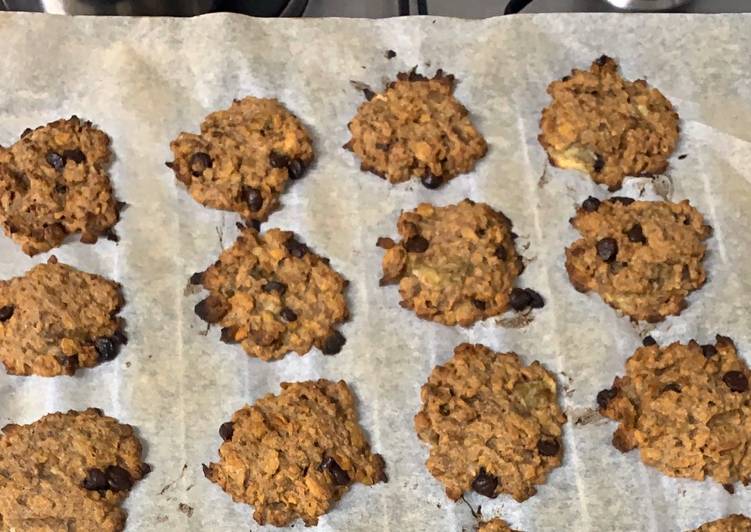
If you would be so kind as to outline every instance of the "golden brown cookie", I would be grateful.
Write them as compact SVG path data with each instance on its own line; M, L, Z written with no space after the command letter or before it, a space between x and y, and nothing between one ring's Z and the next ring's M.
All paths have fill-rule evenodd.
M691 531L692 532L751 532L751 519L741 514L734 514L723 518L703 524L698 528Z
M669 315L677 315L686 307L686 295L704 285L707 276L702 263L707 249L704 242L711 234L712 228L704 223L704 217L686 200L679 203L639 201L616 197L602 202L590 196L578 210L571 223L583 236L566 248L566 267L571 283L580 292L596 291L609 305L636 320L660 321Z
M650 87L644 80L628 81L619 75L617 62L604 55L592 63L588 71L574 69L571 74L551 83L547 90L552 99L551 104L542 111L539 140L547 152L551 163L561 168L573 169L588 173L595 182L606 185L611 190L619 189L625 176L651 175L666 171L668 158L676 147L679 130L679 118L672 105L659 90Z
M626 375L615 379L612 388L601 391L596 397L601 414L620 423L613 437L613 445L624 453L638 447L643 462L669 476L701 480L708 476L720 483L730 485L739 481L748 484L751 480L751 454L747 451L751 445L751 394L748 381L751 373L729 338L717 336L715 344L700 345L692 340L688 344L674 343L664 348L654 344L639 348L626 362Z
M439 207L424 203L411 211L402 212L397 223L397 229L402 239L398 243L387 237L379 237L377 245L384 248L382 285L398 282L403 307L414 310L419 317L448 325L468 326L476 321L503 313L510 306L516 310L543 307L544 301L538 293L529 289L513 288L514 281L523 269L522 259L515 249L511 222L500 212L483 203L477 203L466 199L457 204Z
M0 147L0 221L6 234L21 246L24 253L33 255L59 246L69 234L80 233L82 242L95 243L103 234L116 239L112 228L119 219L118 204L113 195L110 179L106 169L111 159L110 138L90 123L73 116L66 120L62 119L23 133L18 141L9 148Z
M398 74L397 80L389 84L383 92L376 94L368 89L365 93L368 100L360 105L356 115L348 125L352 137L345 146L361 159L361 170L370 171L393 183L405 182L413 176L419 177L427 188L434 189L459 174L470 172L487 151L486 141L473 126L467 110L453 95L455 81L454 76L438 70L432 80L413 71Z
M222 327L221 338L227 343L239 343L249 355L265 360L282 359L290 350L304 356L314 345L328 356L340 352L346 340L336 327L348 319L349 315L344 291L348 282L328 264L328 260L315 254L304 244L297 240L292 232L272 228L262 234L248 227L241 233L233 246L223 252L215 263L204 272L194 275L190 282L203 285L211 294L195 306L195 313L210 324L218 323Z
M206 478L216 483L236 501L255 506L254 518L259 525L287 526L299 517L309 526L316 524L320 516L328 512L334 503L342 497L353 483L358 482L368 485L386 481L382 455L371 453L370 446L358 423L353 394L344 381L335 382L322 380L281 384L282 392L278 395L267 395L236 412L231 421L220 426L220 434L224 442L219 449L220 461L203 467Z
M504 520L500 518L493 518L493 519L479 523L478 525L477 532L521 532L510 528Z
M170 144L175 160L166 164L174 171L176 178L184 184L195 200L207 207L238 212L244 219L262 222L279 206L279 198L290 179L300 179L314 158L311 138L303 124L277 100L247 97L241 100L235 100L228 109L209 114L202 123L200 135L183 132Z
M422 409L415 417L415 427L419 438L431 447L427 466L432 475L443 483L448 497L455 501L470 489L491 499L502 493L509 493L520 503L536 493L535 485L544 483L550 471L560 466L562 457L562 425L567 421L557 401L557 385L552 375L537 361L525 367L515 353L496 353L484 346L464 343L458 346L448 363L434 368L427 382L421 389Z
M121 531L125 528L126 513L120 506L135 483L149 472L151 468L141 460L141 444L132 427L105 415L98 409L90 408L85 411L49 414L29 425L6 425L0 434L0 530L11 532L94 531Z
M119 284L97 275L80 271L70 266L59 263L53 255L48 263L35 266L23 276L0 282L0 359L10 374L47 376L72 375L78 368L94 366L101 362L112 360L117 354L121 345L128 342L123 330L125 321L116 316L124 302Z

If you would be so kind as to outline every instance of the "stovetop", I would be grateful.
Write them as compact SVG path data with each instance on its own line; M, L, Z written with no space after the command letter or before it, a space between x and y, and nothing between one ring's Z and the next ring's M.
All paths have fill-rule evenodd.
M169 4L147 0L0 0L0 10L48 11L55 13L85 13L96 14L111 13L114 5L118 3L126 7L114 11L119 14L197 14L206 10L237 10L256 15L267 16L287 15L313 17L324 17L328 16L381 18L403 15L424 15L480 18L502 15L509 0L256 0L252 2L231 0L186 0ZM521 13L570 12L612 12L619 11L602 0L533 0ZM700 13L751 12L751 0L694 0L676 11ZM169 5L181 7L181 13L170 11Z
M371 0L364 1L346 0L309 0L303 16L315 17L324 16L385 17L408 13L413 15L422 14L471 18L481 18L502 15L507 2L506 0ZM521 13L570 12L614 12L619 11L602 0L534 0ZM740 12L751 11L751 3L747 0L694 0L676 11L682 12L705 13Z

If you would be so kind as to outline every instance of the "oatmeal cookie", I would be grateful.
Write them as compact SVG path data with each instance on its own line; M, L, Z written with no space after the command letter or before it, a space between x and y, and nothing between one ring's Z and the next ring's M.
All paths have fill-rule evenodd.
M541 114L539 141L547 152L551 163L558 167L578 170L589 174L596 183L604 184L611 190L619 190L625 176L653 175L665 171L668 165L667 160L676 147L679 131L679 118L669 100L658 90L649 86L644 80L630 81L623 79L618 71L618 64L611 58L603 56L593 62L588 71L575 69L561 80L553 81L547 89L553 101Z
M496 353L484 346L465 344L458 345L448 363L434 368L427 382L421 389L422 408L414 419L417 436L431 447L427 466L432 475L443 483L448 497L456 501L469 489L493 499L500 493L509 493L520 503L536 493L536 485L544 483L549 473L562 463L562 427L566 420L557 401L557 385L552 375L537 361L526 367L515 353Z
M358 423L353 394L344 381L335 382L322 380L282 384L279 396L270 394L236 412L231 421L223 424L219 432L224 441L219 449L220 461L203 467L206 478L217 484L236 501L255 506L254 518L259 525L287 526L300 517L308 527L317 524L318 518L329 511L354 483L359 482L369 486L386 480L384 459L379 455L372 453L368 442Z

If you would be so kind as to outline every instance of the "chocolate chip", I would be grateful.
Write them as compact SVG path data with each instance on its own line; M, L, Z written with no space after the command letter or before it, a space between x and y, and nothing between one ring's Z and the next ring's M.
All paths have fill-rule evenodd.
M513 288L510 294L509 302L512 308L517 311L522 311L530 305L531 301L531 297L529 293L525 290L520 288Z
M226 313L227 309L225 305L219 297L212 295L196 304L194 308L195 313L202 319L208 323L211 324L219 322Z
M376 245L377 247L388 250L394 247L395 243L392 238L386 237L379 237L377 240Z
M113 360L117 355L119 346L116 340L110 337L100 337L94 340L94 344L100 360L107 361Z
M507 260L508 254L504 246L498 246L495 251L495 255L499 260L503 261Z
M539 293L534 290L527 288L525 290L530 297L530 301L529 306L534 309L544 308L545 303L543 297Z
M477 299L472 299L472 304L478 309L482 311L486 310L486 304L484 301Z
M269 156L269 164L274 168L285 168L289 163L289 158L285 155L278 152L272 151Z
M643 346L647 347L658 344L657 343L657 342L653 337L648 335L642 341Z
M603 66L611 60L609 56L602 54L599 58L595 60L595 63L599 66Z
M197 272L193 274L192 274L190 278L190 284L195 285L201 285L203 281L203 278L204 272Z
M731 495L735 493L735 489L733 484L727 483L725 484L723 484L723 488Z
M231 440L233 436L234 430L233 422L229 421L228 422L222 423L219 429L219 434L221 438L225 441Z
M618 246L616 240L613 238L607 237L598 241L596 245L597 254L603 261L608 262L613 262L616 258L618 251Z
M682 154L678 156L678 159L681 160L685 159L688 155L689 154Z
M714 346L710 344L706 344L706 345L701 346L703 355L706 358L710 358L715 355L717 354L717 350Z
M615 196L611 198L607 201L615 203L619 203L625 206L632 204L635 200L631 198L627 197L619 196Z
M405 248L408 252L415 253L423 253L428 249L429 245L429 241L423 237L419 235L415 235L407 239L405 243Z
M54 191L59 194L64 194L68 192L68 187L62 184L58 184L54 186Z
M302 161L298 159L294 159L289 162L287 167L288 171L288 175L290 179L295 180L300 179L303 175L305 167Z
M571 78L571 76L570 75L566 75L561 78L561 81L566 82L570 80Z
M537 448L538 452L543 456L551 457L558 455L560 448L558 441L554 439L552 440L544 440L542 439L538 441Z
M133 481L128 471L121 467L116 465L112 465L107 467L105 471L109 488L114 491L123 491L128 490L133 486Z
M65 165L65 161L61 155L55 152L48 152L46 156L46 160L54 169L59 171L63 169Z
M436 189L440 187L443 183L442 177L433 175L431 172L427 171L425 175L421 177L421 182L426 188L431 189Z
M85 154L79 149L75 149L71 150L65 150L62 155L65 162L69 160L77 164L83 163L86 159Z
M395 51L390 49L386 51L385 56L387 59L391 59L395 57L397 55Z
M326 457L321 464L320 468L328 470L336 484L342 486L348 485L351 481L350 477L346 471L342 469L340 465L331 457Z
M64 368L68 370L75 371L78 367L78 359L77 355L73 355L69 357L63 354L61 354L54 356L60 365Z
M302 258L308 252L308 248L306 245L299 242L293 237L291 237L285 242L285 246L288 251L293 257L298 258Z
M7 305L0 307L0 322L4 322L10 319L14 313L15 307L12 305Z
M279 295L283 295L287 289L286 285L280 282L276 281L268 281L263 287L263 291L267 293L277 292Z
M363 90L364 97L365 97L367 101L371 101L376 95L376 93L366 86Z
M189 162L189 166L193 175L197 177L201 175L206 168L211 168L213 164L211 157L205 152L195 152L190 158Z
M722 378L725 384L729 387L732 392L738 393L742 393L748 391L749 384L746 375L739 371L728 371Z
M604 409L612 399L616 397L618 391L614 388L609 388L611 389L606 389L602 390L598 393L596 397L596 401L599 407Z
M211 468L205 464L201 464L202 466L202 471L204 475L204 477L210 480L211 480Z
M27 136L33 132L34 131L30 128L27 128L21 133L20 138L23 138Z
M594 172L598 173L603 169L605 165L605 161L601 155L600 154L596 154L594 163L593 164L593 168Z
M288 307L284 307L280 312L281 317L286 321L288 322L292 322L296 321L298 317L296 313L291 309Z
M243 187L243 199L247 204L251 212L258 212L263 206L263 198L259 190L252 187Z
M672 382L666 385L662 388L662 392L664 393L668 391L672 391L677 393L681 393L681 387L678 383Z
M496 490L498 483L498 479L494 476L486 472L485 468L481 468L478 474L472 482L472 489L479 494L483 495L490 498L495 498L496 496L495 490Z
M118 329L112 334L111 338L114 342L120 345L127 345L128 341L128 339L126 335L122 330Z
M647 242L647 240L643 232L642 226L640 224L636 224L628 230L626 234L631 242L636 243L641 243L643 244Z
M597 211L601 203L599 199L594 197L590 196L581 204L583 209L588 212L593 212Z
M107 477L103 471L97 468L90 468L88 471L82 485L84 489L92 491L106 490L108 487Z
M237 327L223 327L220 332L220 339L223 343L232 344L238 343L235 336L237 331Z
M345 337L338 331L334 330L324 341L321 350L324 355L334 355L340 352L346 341Z

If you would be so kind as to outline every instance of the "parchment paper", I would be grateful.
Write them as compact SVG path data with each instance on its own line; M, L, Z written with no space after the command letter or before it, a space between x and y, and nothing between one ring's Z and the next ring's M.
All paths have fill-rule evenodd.
M679 531L751 506L751 493L740 486L733 497L715 483L671 479L643 466L636 452L623 455L609 444L614 427L591 413L596 392L610 383L648 330L660 343L694 338L707 343L717 332L732 337L748 361L750 356L751 242L747 213L751 210L751 37L749 16L543 15L470 21L426 17L386 20L259 20L233 15L211 15L190 20L65 17L5 13L0 19L0 143L10 145L24 129L76 113L93 121L111 135L117 159L111 169L118 197L130 204L117 228L123 240L92 245L69 243L54 251L58 258L80 268L108 275L124 285L129 343L116 360L69 378L19 378L0 373L0 424L32 422L48 412L94 406L139 429L154 471L134 489L127 500L128 530L221 531L258 530L248 506L237 504L202 476L201 464L217 458L219 425L237 409L269 392L278 392L281 380L346 379L357 393L362 422L376 451L385 455L390 482L369 488L357 484L319 524L318 530L357 531L471 530L475 521L467 504L451 502L423 465L428 453L413 431L412 419L419 407L419 389L435 364L445 362L461 341L482 342L497 350L519 352L528 363L537 358L558 375L569 420L565 430L565 460L535 496L520 505L505 495L492 501L472 494L467 499L487 517L501 515L519 530L618 531ZM578 235L567 223L577 201L606 192L579 174L550 168L536 140L539 111L548 102L545 86L575 66L584 67L603 52L619 58L627 78L645 77L676 103L682 119L682 136L667 176L660 181L676 200L689 197L715 229L706 262L710 282L691 296L686 311L653 327L634 326L593 295L580 295L571 286L563 269L564 247ZM220 343L216 329L207 333L192 309L200 296L185 293L188 276L208 266L234 240L236 215L201 207L181 188L163 162L170 159L169 143L181 130L196 131L203 116L245 95L278 97L309 126L315 139L317 164L283 196L283 206L265 226L292 229L348 278L352 320L342 329L349 341L339 356L325 357L316 351L269 364L246 356L239 347ZM422 321L399 306L395 287L379 288L381 251L374 246L377 236L394 234L397 213L425 200L444 205L468 196L499 208L512 219L529 263L520 283L540 290L548 303L525 328L504 328L491 319L466 330ZM359 170L359 161L340 147L348 138L346 126L363 97L348 82L354 79L380 88L383 79L415 65L431 74L439 66L460 78L457 94L490 144L488 155L473 172L434 192L415 184L393 186ZM0 277L19 275L50 254L28 259L8 238L0 237ZM655 198L651 180L633 179L625 191ZM383 56L388 48L399 54L390 61Z

